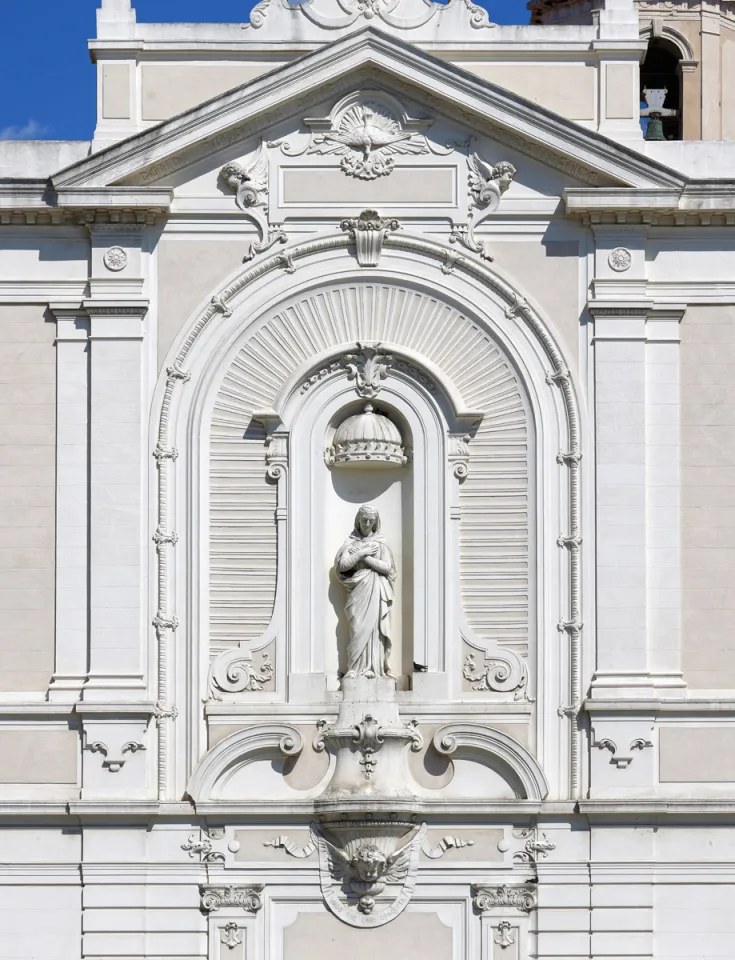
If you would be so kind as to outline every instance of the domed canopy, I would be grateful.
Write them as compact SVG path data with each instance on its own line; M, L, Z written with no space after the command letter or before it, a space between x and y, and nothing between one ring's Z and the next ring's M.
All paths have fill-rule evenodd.
M360 413L347 418L338 426L333 439L332 445L327 452L327 461L330 465L341 466L355 464L373 463L379 465L403 466L408 461L400 431L396 424L383 414L376 412L371 404L366 404Z

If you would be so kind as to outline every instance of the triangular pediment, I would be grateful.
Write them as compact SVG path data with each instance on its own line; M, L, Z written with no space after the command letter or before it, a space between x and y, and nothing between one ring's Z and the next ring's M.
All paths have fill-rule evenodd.
M313 116L315 102L336 102L360 88L385 90L399 99L421 104L424 114L449 117L462 128L559 172L568 186L655 188L681 188L686 181L679 174L595 133L585 129L494 84L470 74L415 47L370 27L326 46L61 171L52 178L55 188L149 187L171 181L172 176L231 149L235 157L266 130L290 118Z

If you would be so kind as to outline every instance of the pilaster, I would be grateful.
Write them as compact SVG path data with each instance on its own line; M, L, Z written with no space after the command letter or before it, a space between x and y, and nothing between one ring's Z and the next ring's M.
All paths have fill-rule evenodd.
M595 300L589 304L594 319L595 393L597 453L597 667L592 685L592 696L630 697L680 695L684 686L681 669L679 506L679 324L685 308L675 304L658 307L646 298L645 228L598 227L596 233Z
M143 321L148 305L145 301L115 301L91 300L84 302L90 321L90 672L83 699L109 699L115 691L122 699L141 694L145 688L143 665L143 558L142 537L143 515L142 488L143 479L142 362Z
M72 702L78 700L87 677L88 663L88 554L89 378L89 318L81 305L49 304L57 324L56 351L57 368L56 523L56 596L55 670L48 699L59 702Z

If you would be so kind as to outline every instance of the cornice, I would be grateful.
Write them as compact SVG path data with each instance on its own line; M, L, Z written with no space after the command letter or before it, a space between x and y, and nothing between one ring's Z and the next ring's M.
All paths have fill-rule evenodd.
M568 188L563 192L567 214L591 225L604 224L616 225L729 226L735 224L735 182L723 180L702 180L685 182L680 188L632 188L628 187Z
M697 715L704 714L735 714L735 699L728 698L716 699L700 699L693 698L680 700L660 699L632 700L622 700L588 699L583 706L583 712L609 715L624 714L668 715L677 714Z
M159 187L73 187L56 190L49 181L13 181L0 183L0 225L55 225L72 223L93 228L102 224L111 229L142 229L157 222L160 217L168 213L173 199L173 190Z

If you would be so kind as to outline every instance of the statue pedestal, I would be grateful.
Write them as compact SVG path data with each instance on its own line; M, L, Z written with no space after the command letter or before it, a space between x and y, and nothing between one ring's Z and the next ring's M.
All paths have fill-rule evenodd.
M322 722L315 745L317 749L327 750L337 757L333 777L325 791L314 804L320 812L347 814L362 814L375 811L410 812L416 803L416 796L411 792L407 759L408 749L418 751L424 744L415 724L401 722L396 696L395 680L383 677L371 678L362 676L342 679L344 699L340 706L337 722L330 726Z

